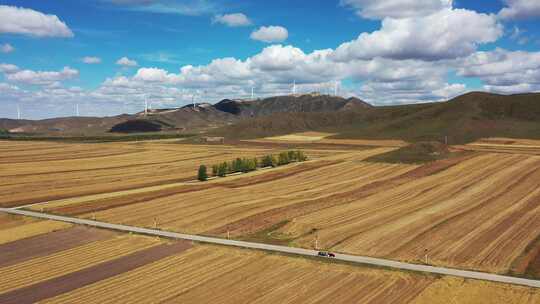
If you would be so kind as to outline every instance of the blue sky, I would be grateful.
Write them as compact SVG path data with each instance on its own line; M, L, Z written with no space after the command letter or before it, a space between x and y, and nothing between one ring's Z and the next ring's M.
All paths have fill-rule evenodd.
M340 96L357 96L374 104L397 104L444 100L472 90L481 90L507 94L540 90L540 4L535 0L483 0L477 1L449 0L233 1L205 0L27 0L23 1L0 1L0 104L0 117L17 118L17 104L24 118L38 119L73 114L77 103L83 115L109 115L139 111L146 97L156 107L182 106L192 100L214 102L224 98L249 98L252 86L258 97L289 93L295 79L301 92L317 91L333 92L337 82Z

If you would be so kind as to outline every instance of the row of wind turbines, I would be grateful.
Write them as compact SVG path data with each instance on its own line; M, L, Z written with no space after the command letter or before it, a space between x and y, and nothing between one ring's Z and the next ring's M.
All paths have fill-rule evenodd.
M144 93L144 115L147 115L150 109L151 111L152 108L152 103L148 101L148 95ZM338 96L339 92L339 86L340 86L338 81L334 81L334 96ZM292 84L292 90L291 88L292 94L293 96L297 95L297 87L296 80L294 80ZM22 114L21 107L18 103L16 107L17 109L17 119L20 120L22 119ZM75 115L76 117L80 117L79 103L75 103ZM255 100L255 88L251 86L251 100ZM193 94L192 97L192 103L194 108L196 108L195 98L195 94Z

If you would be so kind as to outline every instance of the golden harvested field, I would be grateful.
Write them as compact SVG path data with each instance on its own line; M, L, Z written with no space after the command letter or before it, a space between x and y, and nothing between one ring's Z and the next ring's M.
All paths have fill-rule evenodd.
M33 259L20 263L6 267L0 268L0 294L57 277L115 258L155 245L158 241L154 239L138 237L135 242L131 236L127 235L114 238L102 241L94 242L50 255Z
M94 303L292 303L521 303L537 303L540 299L540 292L536 289L450 278L440 278L432 276L326 263L318 260L309 260L277 255L270 255L260 252L202 245L180 254L168 257L139 268L75 290L44 301L44 303L71 303L75 302Z
M317 229L317 236L322 247L344 252L417 262L421 262L427 249L430 263L434 264L504 273L510 270L514 262L539 246L540 224L540 157L523 155L501 154L484 154L469 158L441 172L411 180L403 184L348 203L304 215L282 228L281 232L296 237L297 242L306 247L312 245L315 235L307 234L313 229Z
M463 146L459 146L460 149L472 151L478 151L498 153L506 153L540 155L540 140L521 139L501 138L485 138L469 144Z
M96 143L72 144L48 142L5 142L0 142L0 206L9 207L60 199L159 185L177 183L195 179L197 167L201 164L210 165L239 157L252 157L276 152L284 148L259 146L247 147L188 145L166 142ZM312 150L309 154L313 158L331 153L338 153L336 151Z
M283 148L279 145L207 146L146 142L140 143L65 145L71 156L76 150L81 159L61 160L60 144L49 143L36 145L42 149L58 150L57 160L44 161L42 166L19 159L31 156L15 153L17 145L25 146L30 143L15 143L6 154L19 160L12 164L1 164L8 169L0 174L26 172L22 179L32 181L26 192L22 185L16 195L36 199L47 193L49 178L56 178L58 197L65 190L71 197L32 207L37 210L71 215L111 222L190 233L224 236L312 248L317 238L319 247L342 252L424 263L426 248L430 264L501 273L525 274L537 278L540 274L540 156L518 153L494 153L476 152L423 165L406 165L365 162L364 158L395 149L391 147L353 149L337 145L330 149L312 145L305 151L312 161L201 183L188 183L184 180L193 175L200 163L211 164L219 160L248 155L260 155ZM42 172L43 181L29 174L33 169ZM101 175L92 175L95 167L100 167ZM74 173L60 173L70 167ZM86 159L86 153L93 153L92 157ZM164 161L159 166L151 162Z
M70 227L71 225L67 223L48 221L35 220L35 219L4 214L0 214L0 244L3 244L22 239L63 229Z
M350 192L357 188L394 176L398 176L415 168L416 166L404 165L365 163L360 159L388 150L386 147L364 151L330 156L318 161L303 163L264 172L258 172L254 175L222 179L204 184L200 187L188 186L176 189L177 193L153 194L142 202L137 202L137 195L128 195L127 200L135 200L135 203L100 211L86 213L85 217L95 217L99 220L140 226L152 227L156 219L159 228L190 233L210 233L224 235L228 229L234 235L243 235L276 223L269 221L268 212L276 212L274 218L279 222L291 216L303 213L307 210L318 210L334 204L344 203L336 195ZM60 205L56 203L46 204L46 209L54 212L65 211L77 213L77 207L86 209L85 203L71 204L63 201ZM99 207L116 202L106 200L87 203L89 207ZM117 197L115 201L122 199Z
M423 263L427 248L429 264L493 272L538 275L540 240L540 156L508 153L475 153L424 165L404 165L364 162L365 158L394 149L385 147L359 150L315 150L316 157L312 161L201 183L166 183L141 189L113 191L100 194L60 200L32 207L36 210L73 215L110 222L149 227L188 233L227 236L312 248L317 238L319 247L349 253ZM255 147L243 148L229 151L224 146L202 146L144 143L149 152L166 147L173 151L205 149L207 154L228 152L232 159L235 151L254 153ZM254 235L266 229L275 230L271 236ZM130 185L130 170L124 170L127 177L123 182L124 186ZM147 174L152 178L157 173L141 171L141 175ZM188 162L193 171L197 164ZM186 173L180 171L178 177Z
M318 132L303 132L301 133L297 133L286 135L265 138L253 140L247 140L248 142L269 143L281 143L285 142L294 143L312 143L336 145L346 145L388 147L401 147L407 145L407 143L401 140L375 140L353 139L339 139L327 138L337 134Z

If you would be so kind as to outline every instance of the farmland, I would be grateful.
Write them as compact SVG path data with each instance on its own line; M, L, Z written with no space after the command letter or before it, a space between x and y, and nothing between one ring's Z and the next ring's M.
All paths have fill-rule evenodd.
M407 164L364 161L370 157L398 149L400 143L354 140L344 143L295 136L291 138L254 141L232 145L197 145L173 142L156 142L89 144L35 143L36 150L28 150L25 141L0 147L1 185L0 204L7 206L30 204L29 209L117 223L195 234L210 235L308 248L315 247L340 252L421 263L436 265L539 278L540 273L540 156L536 156L536 142L524 141L502 142L497 139L454 147L457 153L454 157L423 164ZM481 282L330 264L317 261L204 245L197 245L180 253L170 252L135 267L120 268L109 275L84 282L84 287L58 291L48 299L53 302L71 302L75 299L101 303L131 301L121 289L136 298L143 297L141 286L150 286L154 302L199 302L209 297L208 288L216 291L211 301L271 303L281 299L289 303L329 301L348 303L353 299L368 303L393 302L397 299L404 303L446 303L456 298L471 297L471 304L495 297L506 303L535 303L539 294L531 289ZM97 235L67 224L0 215L0 245L15 248L49 245L43 255L28 253L25 258L0 260L0 272L4 280L0 292L19 296L32 286L48 286L73 274L75 283L85 273L105 263L154 250L158 251L165 242L152 238L113 234ZM254 157L285 150L292 145L302 145L309 161L201 182L193 181L199 164L213 164L239 157ZM63 234L67 241L61 245L46 239ZM82 242L73 235L86 234L90 242ZM40 275L23 276L32 269L39 269ZM304 137L321 136L307 133ZM290 289L303 291L291 294Z
M3 142L0 146L0 206L8 207L73 197L126 190L158 185L180 183L194 179L196 175L195 170L201 163L212 164L238 157L246 157L261 156L277 149L270 147L243 147L188 145L179 145L169 141L143 142L97 144L93 143L73 144L46 142ZM316 157L333 152L311 151L309 156Z
M401 260L424 264L427 252L429 264L500 273L537 276L540 227L540 157L531 154L470 151L459 156L422 165L364 162L366 158L396 149L392 147L377 147L354 149L337 145L332 149L317 149L315 144L306 152L312 159L307 162L199 183L176 180L193 178L198 163L244 155L260 155L280 148L261 145L226 147L161 143L132 144L82 145L88 149L79 152L82 158L87 153L101 153L100 162L85 162L73 168L80 179L89 180L90 186L84 188L80 182L73 185L73 191L85 192L91 186L104 192L51 201L30 207L31 209L136 226L151 227L185 233L250 238L258 234L256 240L312 248L316 240L319 247L340 252ZM142 164L142 168L151 167L148 171L123 168L130 162L147 162L149 154L158 155L165 165ZM103 172L103 179L111 179L115 174L122 178L105 184L92 178L91 169L78 171L91 166L109 166ZM126 159L122 170L113 165L116 156L105 156L123 151ZM27 163L19 162L13 165L23 172ZM40 170L58 170L46 163ZM50 175L65 178L71 173ZM76 161L65 160L73 167ZM69 146L67 150L83 148ZM134 187L144 182L146 187ZM109 190L117 184L115 191Z
M11 215L0 214L0 244L8 243L16 240L43 234L70 227L70 224L50 221L40 221L28 218L11 216Z
M57 252L21 261L0 268L3 284L0 293L0 300L16 300L21 303L37 300L44 303L71 303L76 302L99 303L198 303L210 301L217 303L236 303L240 302L259 303L349 303L354 302L373 303L446 303L457 298L471 299L471 303L492 303L493 299L507 303L536 303L540 298L540 294L536 289L426 275L329 263L323 260L297 258L254 251L206 245L196 245L191 248L146 237L123 235L84 228L87 236L92 235L97 239L69 249L61 248ZM137 256L140 262L141 254L152 250L152 255L136 265L128 265L127 258ZM27 274L31 265L43 271L31 276ZM48 237L58 248L63 246L54 235ZM157 255L156 248L167 248L168 252ZM40 266L45 260L56 267ZM99 251L102 255L90 254ZM459 285L459 291L452 291Z

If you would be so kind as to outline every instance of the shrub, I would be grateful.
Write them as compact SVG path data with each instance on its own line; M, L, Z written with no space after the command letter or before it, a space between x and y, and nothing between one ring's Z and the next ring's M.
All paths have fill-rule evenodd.
M256 158L237 158L230 162L224 162L218 165L212 165L212 175L222 177L232 173L241 172L245 173L257 170L260 167L275 167L288 164L295 161L299 162L307 160L307 158L302 151L295 150L281 152L276 160L275 156L271 154L265 155L260 159Z
M297 151L296 152L296 160L300 162L306 161L307 160L307 156L303 153L304 152L299 150Z
M261 167L268 167L272 166L272 157L271 155L267 155L263 157L261 161Z
M255 171L257 168L257 164L256 159L245 159L245 166L246 172L248 172Z
M201 165L199 168L198 173L198 180L201 181L206 181L208 178L207 171L207 167L205 165Z
M243 171L244 163L244 161L242 159L238 158L232 162L232 170L235 174L235 172L239 172Z
M289 162L293 162L297 160L297 155L295 151L291 150L292 151L288 151L287 154L289 161Z
M228 164L226 161L218 166L218 176L221 177L225 177L228 172Z
M288 164L290 163L289 154L290 153L285 152L281 152L279 155L278 160L278 164L279 166Z

